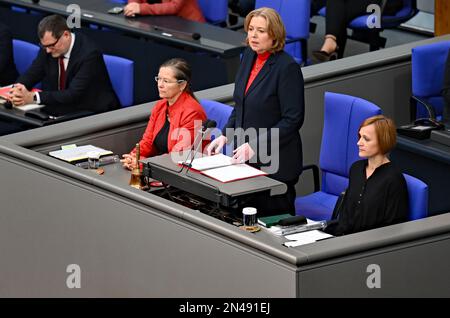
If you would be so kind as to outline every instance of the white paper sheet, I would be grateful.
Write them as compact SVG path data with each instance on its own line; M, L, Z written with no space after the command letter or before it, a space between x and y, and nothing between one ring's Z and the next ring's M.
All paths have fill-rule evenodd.
M287 240L288 239L292 241L285 242L284 245L288 247L293 247L316 242L316 241L332 237L334 237L331 235L318 230L312 230L314 231L310 231L293 234L285 236Z
M253 177L263 175L267 175L267 173L257 169L245 164L234 164L224 167L218 168L205 170L201 172L201 173L214 179L224 183Z
M215 154L217 155L209 156L202 156L204 157L194 159L192 162L191 168L200 171L207 169L211 169L214 168L227 166L232 164L231 161L232 158L223 154ZM180 161L179 164L183 164L183 161Z
M41 108L45 106L46 105L34 104L29 104L21 106L16 106L16 108L25 112L28 111Z

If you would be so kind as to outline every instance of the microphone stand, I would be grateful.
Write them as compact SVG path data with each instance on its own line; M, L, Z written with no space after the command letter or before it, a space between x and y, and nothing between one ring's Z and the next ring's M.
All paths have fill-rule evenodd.
M205 131L201 131L201 134L198 136L201 136L200 141L195 146L195 140L193 146L191 149L191 157L189 163L190 164L186 164L187 158L183 163L183 167L187 167L185 174L187 174L187 173L192 166L192 163L195 158L196 153L198 152L199 146L203 144L203 140L206 133L207 129ZM186 157L189 158L189 157L190 156ZM193 155L192 153L193 150Z
M203 142L205 135L210 128L215 128L217 124L216 125L216 121L212 120L206 120L202 126L201 131L200 129L200 134L196 136L196 137L188 155L182 164L182 169L178 172L182 173L183 168L187 166L187 171L192 167L192 163L199 148L199 147ZM185 164L188 159L190 155L190 160L189 164ZM197 137L198 137L201 136L200 141L197 141ZM195 151L194 154L193 153L192 155L193 151Z
M182 163L182 166L179 172L180 173L182 173L184 168L186 167L188 168L187 171L192 165L193 159L195 158L195 154L197 152L199 143L200 144L202 144L203 139L206 132L206 127L204 131L203 128L197 132L199 132L194 140L193 144L186 158ZM186 163L189 159L190 157L190 161L189 164L186 164ZM198 141L198 137L201 136L200 141ZM196 144L197 141L197 146Z

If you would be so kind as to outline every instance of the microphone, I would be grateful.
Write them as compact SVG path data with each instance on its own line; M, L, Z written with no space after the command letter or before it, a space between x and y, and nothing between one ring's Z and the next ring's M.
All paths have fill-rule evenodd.
M217 127L216 121L207 119L203 123L201 129L197 130L197 134L192 145L188 154L181 164L181 168L178 170L173 169L169 167L165 168L177 174L182 174L184 167L189 167L184 174L185 177L189 176L189 178L193 179L202 184L208 187L212 187L216 196L218 197L215 201L217 205L215 209L219 209L219 205L223 202L222 195L220 189L217 185L211 184L203 180L199 179L192 174L188 175L189 169L192 165L193 159L196 157L193 155L193 151L197 152L203 140L208 133L208 129L212 129ZM144 167L143 175L147 177L152 177L152 167L149 161ZM235 199L228 204L236 205ZM192 193L196 194L187 190L183 190ZM166 191L167 189L165 185ZM184 184L184 182L181 183Z
M5 109L12 109L13 107L13 105L11 101L7 100L4 104Z
M201 145L206 133L208 132L208 129L216 128L217 124L215 120L211 120L207 119L203 124L200 133L196 137L188 155L182 164L182 169L181 167L180 173L181 173L184 167L188 167L187 172L192 165L192 163L199 148L199 145ZM196 143L197 137L198 137L201 136L200 140ZM189 164L186 164L187 161L190 156L190 160ZM191 153L194 151L194 154Z

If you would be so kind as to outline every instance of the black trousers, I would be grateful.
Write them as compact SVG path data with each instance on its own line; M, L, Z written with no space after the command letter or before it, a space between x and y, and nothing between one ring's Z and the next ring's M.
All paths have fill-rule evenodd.
M326 34L330 34L336 37L339 50L339 57L342 57L345 47L347 39L347 25L356 17L366 14L367 7L371 4L381 5L381 0L327 0L326 23Z
M276 215L288 213L295 215L295 202L296 194L295 185L299 179L298 179L287 182L283 181L287 186L287 192L281 195L270 196L268 192L263 192L252 195L247 198L239 203L239 207L237 212L238 214L242 213L242 208L247 207L255 207L257 210L257 217Z
M318 14L318 12L322 7L326 6L326 4L327 0L312 0L311 3L310 15L311 17Z

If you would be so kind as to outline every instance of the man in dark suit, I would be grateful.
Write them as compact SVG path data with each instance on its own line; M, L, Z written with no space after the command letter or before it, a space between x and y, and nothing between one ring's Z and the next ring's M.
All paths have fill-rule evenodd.
M18 76L18 73L15 66L13 57L12 38L11 32L7 26L1 23L0 24L0 86L3 86L11 84L15 82Z
M12 92L12 103L17 106L33 103L44 104L46 112L53 115L60 115L80 111L89 111L95 113L99 113L119 108L120 104L114 91L100 50L84 35L80 33L75 34L70 32L65 19L57 15L46 16L38 25L38 34L42 49L26 73L20 76ZM32 87L42 81L42 92L31 92Z

